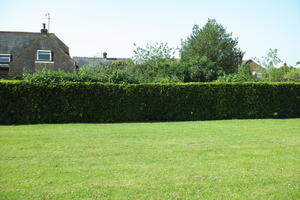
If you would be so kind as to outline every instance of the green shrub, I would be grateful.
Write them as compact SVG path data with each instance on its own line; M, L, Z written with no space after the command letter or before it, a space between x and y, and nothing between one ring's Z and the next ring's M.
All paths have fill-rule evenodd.
M79 68L79 69L76 73L72 73L78 78L77 81L78 82L109 82L109 75L106 68L105 67L98 64L92 64Z
M49 84L61 82L90 82L113 83L131 83L135 84L146 83L172 83L195 82L209 82L213 81L220 82L250 82L261 81L268 82L295 81L300 80L296 77L298 76L295 68L286 66L279 68L275 68L265 71L262 79L257 79L251 75L249 68L245 66L240 67L236 73L224 75L224 71L214 63L210 61L204 56L185 61L173 59L158 59L154 62L143 64L134 64L132 60L117 61L105 67L98 64L92 64L81 68L76 72L72 73L68 73L61 71L53 71L45 70L35 73L25 72L23 76L24 80L35 83L44 83Z
M39 72L35 73L25 72L23 75L23 80L35 83L42 83L49 84L61 82L109 82L109 75L108 77L106 70L102 68L104 67L92 66L86 66L88 67L83 67L78 70L78 72L71 73L67 73L63 71L57 71L43 70Z
M300 69L297 69L293 70L284 75L284 79L287 81L298 82L300 82Z
M133 67L134 65L134 64L132 60L119 60L112 62L108 67L108 68L115 69L125 69L129 67Z
M279 68L272 68L268 70L264 73L263 72L263 76L262 80L264 81L275 82L279 82L286 81L286 79L284 77L285 75L294 70L295 70L295 68L287 66L283 66Z
M129 71L118 69L117 70L113 70L108 74L109 80L108 82L113 83L128 83L130 84L134 83L138 83L138 80L131 74L127 72Z
M184 60L180 61L178 69L180 71L176 74L183 76L183 81L186 82L210 82L217 79L219 75L220 76L224 74L224 73L221 67L218 67L215 63L210 61L206 56L201 56L203 57L198 57L192 58L188 61L184 61Z
M237 73L229 74L222 76L221 76L215 81L218 82L253 82L258 80L253 76L252 77L251 72L248 66L246 65L238 68L238 72Z
M81 122L113 122L136 121L159 121L204 120L229 119L238 118L283 118L300 117L300 84L294 83L212 83L166 84L114 84L92 83L82 83L62 82L54 84L31 83L26 81L0 81L0 124L38 123L58 123Z
M26 72L23 74L23 79L27 81L38 83L45 83L49 84L58 82L67 81L78 81L78 79L76 75L71 73L66 73L62 71L55 71L43 70L38 73L34 73Z
M182 81L177 75L177 61L165 59L166 60L157 60L157 62L154 62L150 64L137 64L134 66L135 70L135 73L139 80L139 83L159 83L166 82L164 83L178 82L182 82Z

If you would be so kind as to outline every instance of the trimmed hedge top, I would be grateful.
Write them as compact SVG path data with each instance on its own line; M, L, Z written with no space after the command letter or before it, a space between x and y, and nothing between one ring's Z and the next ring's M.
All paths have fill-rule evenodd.
M38 84L22 81L0 81L0 124L40 123L58 123L81 122L117 122L140 121L173 121L196 120L234 119L255 118L291 118L300 117L300 83L202 83L158 84L122 84L90 83L81 83L67 82L47 85L45 84Z

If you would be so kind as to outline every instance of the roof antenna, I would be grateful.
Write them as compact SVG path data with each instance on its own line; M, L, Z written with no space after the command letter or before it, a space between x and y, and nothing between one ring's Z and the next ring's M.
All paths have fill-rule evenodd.
M51 18L50 17L50 13L49 12L44 15L47 17L48 21L48 33L50 33L50 22Z

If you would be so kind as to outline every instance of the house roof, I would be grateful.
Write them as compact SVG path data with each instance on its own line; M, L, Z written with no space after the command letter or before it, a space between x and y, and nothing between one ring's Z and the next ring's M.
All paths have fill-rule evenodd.
M251 71L261 72L265 70L264 68L251 59L247 59L249 60L245 60L241 63L244 65L248 65Z
M110 64L115 61L126 60L128 60L128 58L108 58L92 57L80 57L76 56L72 58L76 63L77 66L81 67L85 65L94 64L99 64L105 66L106 66Z
M33 32L18 32L0 31L0 54L13 54L21 50L32 42L36 40L42 39L46 37L53 40L65 53L69 54L69 49L62 41L57 38L55 34L51 33L46 35L42 35L41 33Z

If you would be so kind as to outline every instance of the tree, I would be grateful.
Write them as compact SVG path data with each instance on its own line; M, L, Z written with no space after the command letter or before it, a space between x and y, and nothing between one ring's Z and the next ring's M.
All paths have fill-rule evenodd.
M285 80L287 81L300 82L300 69L295 69L287 73L284 77Z
M250 69L247 65L243 65L239 67L237 72L235 73L229 74L222 76L221 76L215 81L218 82L252 82L257 81L256 77L252 76L251 73Z
M299 60L296 64L296 65L300 65L300 61Z
M226 74L236 72L242 61L244 53L237 47L238 41L237 39L233 39L231 34L226 33L226 29L222 25L217 23L215 19L209 19L202 29L198 25L194 25L192 33L186 40L182 42L181 53L181 59L188 62L189 60L197 57L201 57L205 56L212 62L223 69Z
M262 80L267 81L273 82L286 81L285 75L295 70L295 68L287 66L281 66L283 67L275 68L271 68L264 73L263 72L263 76Z
M223 70L216 65L212 62L205 56L201 57L195 58L194 59L190 59L189 62L179 62L178 64L177 73L180 78L185 82L210 82L216 80L218 77L224 75Z
M279 57L278 59L278 50L276 49L269 49L269 51L266 56L262 57L261 59L255 58L252 59L254 60L259 63L259 64L267 69L271 69L275 67L277 65L283 62L282 61Z
M137 46L136 44L133 45L137 48L133 50L134 54L134 55L132 58L135 64L151 64L168 59L172 59L174 58L175 50L172 48L168 47L168 44L166 43L155 43L154 45L147 43L146 47L142 48L144 47Z

